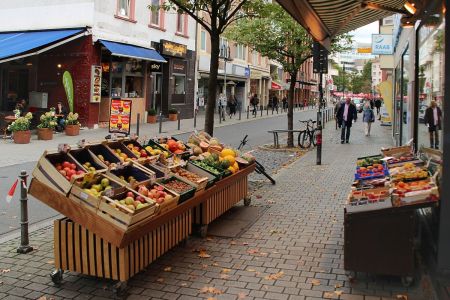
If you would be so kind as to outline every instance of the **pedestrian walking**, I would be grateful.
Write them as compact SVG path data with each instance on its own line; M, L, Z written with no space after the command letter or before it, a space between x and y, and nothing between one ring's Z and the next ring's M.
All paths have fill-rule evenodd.
M441 122L442 114L441 110L437 105L437 104L433 99L430 103L430 107L427 108L425 112L424 119L425 123L428 128L430 141L430 147L432 148L439 149L439 130L441 130Z
M225 121L225 111L227 103L227 100L224 94L221 93L219 96L218 100L219 114L219 118L222 118L223 121Z
M278 99L276 95L274 95L272 99L272 110L276 110L278 113Z
M339 121L337 116L339 109L342 104L341 100L337 100L335 105L334 112L335 121L336 125L335 123L336 130L338 129L339 125Z
M381 101L380 97L379 99L378 97L374 102L376 110L378 116L380 115Z
M230 120L232 116L235 116L236 112L237 100L234 94L231 94L228 100L227 105L229 109L229 114Z
M372 108L371 107L369 102L367 102L364 104L363 111L363 117L362 115L364 125L365 127L365 135L370 137L371 125L375 120L375 116Z
M357 111L355 106L352 102L351 104L351 100L348 96L345 101L345 103L341 104L338 111L337 116L339 123L339 127L342 128L341 131L341 144L345 143L349 143L350 131L353 121L357 121Z
M287 98L285 95L282 99L283 110L286 110L287 108L287 101L288 103Z
M255 118L257 114L257 107L259 103L259 97L258 99L256 92L253 96L252 98L251 96L250 102L253 108L252 114Z

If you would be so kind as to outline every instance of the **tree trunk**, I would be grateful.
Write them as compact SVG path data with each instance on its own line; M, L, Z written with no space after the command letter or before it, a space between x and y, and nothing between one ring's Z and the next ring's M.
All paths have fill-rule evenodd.
M287 115L288 121L288 130L293 130L293 124L294 94L295 88L297 75L297 71L294 73L289 75L291 76L290 81L288 103L288 111ZM288 135L287 143L287 147L294 147L294 136L293 132L289 132Z
M220 36L217 32L217 34L211 34L211 49L210 68L208 84L208 98L206 106L205 119L205 125L204 130L213 137L214 125L214 115L216 102L217 80L218 70L219 64L220 40Z

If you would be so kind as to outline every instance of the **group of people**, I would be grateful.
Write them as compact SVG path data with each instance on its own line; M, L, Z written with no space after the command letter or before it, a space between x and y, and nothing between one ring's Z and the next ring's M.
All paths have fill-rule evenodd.
M65 120L67 116L68 112L66 108L63 106L62 102L57 102L57 106L55 109L55 113L57 121L56 132L60 132L64 131L65 125ZM18 111L20 116L24 116L27 112L27 102L25 99L21 99L16 102L15 109L16 110Z
M235 95L236 94L231 94L230 97L226 98L227 97L223 94L219 94L218 104L220 115L220 116L224 121L225 119L225 115L227 107L228 109L228 114L230 119L234 116L236 115L237 109L240 109L240 103Z

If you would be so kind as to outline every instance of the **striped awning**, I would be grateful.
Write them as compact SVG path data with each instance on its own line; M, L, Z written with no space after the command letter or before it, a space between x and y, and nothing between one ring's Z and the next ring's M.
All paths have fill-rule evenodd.
M315 40L321 42L324 46L329 47L332 38L338 34L345 33L383 18L396 13L407 13L402 7L407 0L369 0L371 1L358 0L277 0L279 4L297 20L304 28L308 30Z

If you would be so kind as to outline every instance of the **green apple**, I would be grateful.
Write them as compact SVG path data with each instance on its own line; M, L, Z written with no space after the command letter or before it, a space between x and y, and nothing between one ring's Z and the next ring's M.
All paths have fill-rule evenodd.
M101 183L102 186L105 187L109 186L110 182L108 178L102 178Z
M140 203L136 206L136 210L138 210L145 207L146 206L142 203Z
M125 205L125 203L126 205L125 200L120 200L119 203L123 205Z
M131 197L127 197L123 200L125 200L125 204L129 205L133 205L134 203L134 199Z
M103 155L98 155L98 159L104 162L104 158Z
M89 162L85 162L86 167L89 167L87 168L91 167L91 163Z
M91 188L97 190L95 191L100 192L104 189L103 188L101 184L93 184Z

